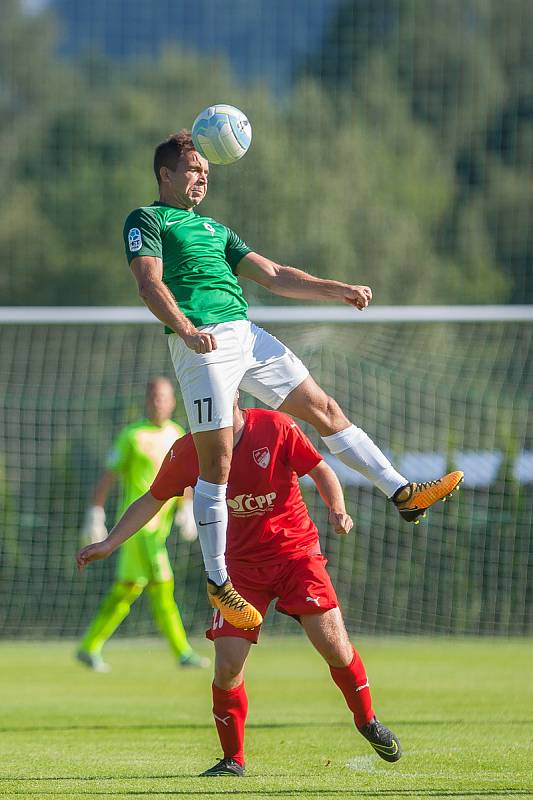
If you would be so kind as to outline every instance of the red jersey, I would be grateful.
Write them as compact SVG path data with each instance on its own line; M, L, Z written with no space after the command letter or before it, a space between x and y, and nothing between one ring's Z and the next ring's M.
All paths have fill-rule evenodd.
M309 440L291 418L279 412L260 409L247 409L243 411L245 420L242 435L234 449L227 490L228 524L226 556L229 563L236 561L257 564L284 560L319 547L317 529L310 517L299 488L298 477L308 473L322 461L322 457ZM195 485L199 476L198 460L192 435L188 434L176 441L166 457L150 489L156 499L163 500L182 495L186 487Z

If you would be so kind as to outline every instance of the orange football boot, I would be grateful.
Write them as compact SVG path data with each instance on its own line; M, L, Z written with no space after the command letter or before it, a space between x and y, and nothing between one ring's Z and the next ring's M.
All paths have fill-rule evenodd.
M459 489L459 485L463 480L465 474L461 471L454 471L439 479L420 483L411 482L399 489L392 498L402 518L409 522L419 523L419 518L424 516L427 509L439 500L445 501L452 492Z
M246 630L252 629L261 624L263 620L262 615L235 590L229 578L220 586L208 579L207 584L209 601L212 606L218 609L225 620L236 628Z

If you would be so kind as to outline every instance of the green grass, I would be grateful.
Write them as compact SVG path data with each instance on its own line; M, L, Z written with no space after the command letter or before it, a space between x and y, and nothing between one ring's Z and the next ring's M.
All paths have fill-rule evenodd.
M114 667L110 675L96 675L74 663L72 642L0 644L0 794L34 798L212 798L321 798L490 798L533 795L533 641L488 639L366 639L358 643L369 672L378 716L400 736L405 753L398 765L383 763L354 729L342 697L330 679L326 665L303 639L265 639L250 656L246 681L250 703L247 733L247 778L199 779L196 774L214 763L220 752L210 712L210 674L176 669L162 641L112 641L105 654ZM209 644L199 643L201 652L209 652Z

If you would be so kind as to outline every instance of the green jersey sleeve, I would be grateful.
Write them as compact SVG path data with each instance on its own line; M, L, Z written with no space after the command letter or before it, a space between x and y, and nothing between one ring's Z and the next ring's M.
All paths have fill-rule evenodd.
M127 259L129 264L136 256L154 256L162 259L162 249L161 230L159 217L148 207L141 207L131 212L126 220L123 233Z
M231 229L227 228L228 236L225 248L225 257L233 272L235 274L237 265L242 258L251 252L251 248L247 246L245 242Z
M123 473L128 463L131 451L131 440L129 428L125 428L119 435L115 441L106 459L106 469L119 474Z

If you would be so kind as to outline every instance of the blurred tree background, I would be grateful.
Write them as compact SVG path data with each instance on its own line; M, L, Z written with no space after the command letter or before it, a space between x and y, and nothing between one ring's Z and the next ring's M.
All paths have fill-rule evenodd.
M533 0L152 0L3 0L0 30L0 242L0 305L140 305L123 250L122 227L129 210L155 200L156 186L151 167L154 146L172 131L190 126L199 110L219 101L235 104L249 115L255 132L251 150L236 166L212 168L209 196L199 210L230 225L257 251L318 274L372 285L376 304L532 303ZM435 478L448 468L465 469L465 487L448 509L433 509L430 522L409 533L377 493L356 482L347 486L347 500L357 522L357 536L343 542L325 535L326 522L314 495L309 497L350 625L366 632L526 634L533 631L531 566L533 561L533 326L511 321L507 324L287 325L272 329L301 356L319 382L414 481ZM1 326L0 411L0 634L12 636L79 634L111 579L112 563L78 578L73 560L85 507L111 441L124 424L141 414L147 376L173 373L160 325L32 325L32 311L21 324ZM206 611L199 545L172 540L178 598L194 631L204 630ZM122 632L154 632L138 605ZM245 288L252 303L284 302L252 285Z
M74 0L29 6L16 0L4 0L0 38L0 175L4 189L0 202L0 245L4 262L0 284L1 304L92 305L136 304L138 298L123 255L122 224L129 210L156 198L151 162L154 145L173 130L189 126L200 109L214 102L229 102L244 109L252 121L255 139L248 155L237 166L213 168L210 192L200 211L227 223L260 252L319 275L372 284L377 303L533 303L532 231L533 73L533 2L527 0L327 0L202 2L146 3L141 0L84 3ZM279 298L251 293L250 300L279 303Z

